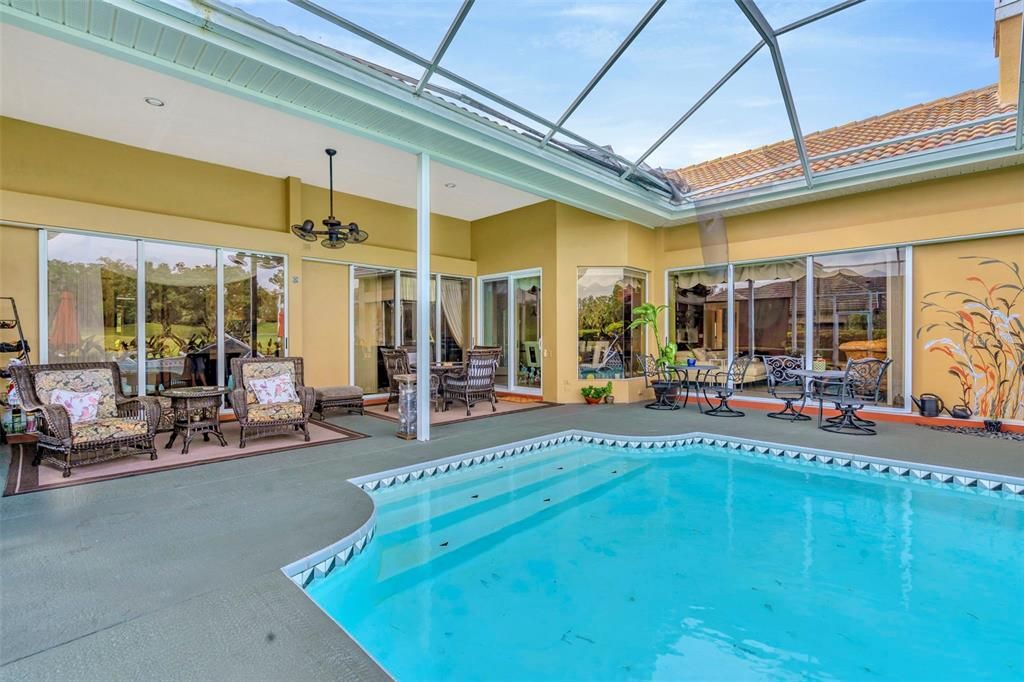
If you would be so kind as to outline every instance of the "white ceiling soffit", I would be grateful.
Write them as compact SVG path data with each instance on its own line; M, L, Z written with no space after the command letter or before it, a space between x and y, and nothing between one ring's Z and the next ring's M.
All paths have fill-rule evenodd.
M750 212L776 206L1022 162L1024 155L1010 140L994 139L986 143L956 145L816 175L813 189L790 181L750 191L676 206L654 193L628 183L561 150L541 147L480 117L460 113L427 98L419 97L325 48L268 25L239 19L235 14L203 6L199 15L190 3L188 12L160 0L0 0L0 17L3 21L89 48L239 98L409 152L428 151L435 160L537 196L554 199L612 218L627 219L650 227L691 223L701 214Z
M0 111L2 115L128 145L277 177L295 176L312 185L328 186L326 147L339 149L335 164L335 187L340 191L408 207L416 206L416 155L308 119L295 116L10 25L0 26ZM541 197L434 162L431 169L431 211L469 221L539 202ZM157 97L166 104L162 108L145 104L144 97Z
M646 225L660 224L671 216L667 201L655 202L647 191L620 181L613 175L559 150L542 149L482 119L471 118L397 88L348 63L332 59L277 35L275 31L236 22L229 29L217 22L231 23L230 17L208 15L206 21L161 2L121 0L0 0L2 21L96 50L123 60L409 152L426 151L439 162L544 198L551 198L613 218L633 220Z

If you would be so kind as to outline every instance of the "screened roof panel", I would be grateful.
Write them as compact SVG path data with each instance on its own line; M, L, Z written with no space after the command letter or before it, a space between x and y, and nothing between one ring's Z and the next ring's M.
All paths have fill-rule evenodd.
M644 30L567 122L567 127L595 140L611 145L618 152L634 160L645 152L652 143L707 92L709 88L759 41L760 37L733 2L670 2L662 7ZM679 166L678 160L665 159L667 167Z
M319 43L396 72L385 77L543 146L550 145L678 202L803 177L805 162L816 173L924 149L927 145L894 146L886 153L844 153L851 147L888 141L886 126L823 138L815 132L953 95L955 115L925 113L895 128L891 136L918 135L942 125L971 123L971 113L1007 118L1008 108L991 107L991 93L961 106L964 91L994 83L998 65L992 55L993 0L937 0L933 2L859 2L855 0L621 0L614 2L555 0L476 0L423 0L392 3L369 3L353 0L234 0L244 11ZM468 7L468 14L424 89L418 81L459 11ZM551 128L631 34L634 39L559 129ZM676 169L697 194L680 197L679 190L652 168ZM1007 132L1004 126L941 141L940 146ZM774 56L781 56L792 97L787 104ZM792 139L797 121L804 137ZM801 158L804 142L810 150Z
M551 0L519 0L512 2L497 0L477 0L443 60L445 67L551 120L555 121L642 17L650 5L649 1L625 0L616 3Z

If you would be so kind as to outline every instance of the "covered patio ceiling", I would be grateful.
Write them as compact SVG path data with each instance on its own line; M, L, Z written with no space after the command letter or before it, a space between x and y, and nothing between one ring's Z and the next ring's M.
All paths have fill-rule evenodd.
M813 170L783 54L784 40L830 18L854 10L863 0L798 3L808 13L762 11L768 0L735 0L734 20L752 39L749 49L663 131L651 130L652 142L643 152L627 157L571 129L575 116L590 104L606 78L667 9L665 0L628 7L639 10L637 21L559 113L542 115L448 68L444 58L475 11L474 0L451 1L452 14L437 44L406 47L343 16L336 1L291 0L277 3L246 2L239 7L215 0L0 0L5 31L12 25L96 51L208 89L409 153L428 152L433 162L484 178L518 192L507 197L507 207L529 203L528 196L554 199L612 218L631 220L650 227L690 223L704 213L740 213L947 175L1017 164L1023 159L1019 106L1017 132L826 171ZM752 188L709 196L690 191L680 176L648 167L645 163L694 117L702 115L721 89L733 83L759 59L770 68L797 158L798 174ZM355 44L375 48L355 55L320 37L311 39L279 18L285 10L351 36ZM488 208L447 209L450 215L477 215Z

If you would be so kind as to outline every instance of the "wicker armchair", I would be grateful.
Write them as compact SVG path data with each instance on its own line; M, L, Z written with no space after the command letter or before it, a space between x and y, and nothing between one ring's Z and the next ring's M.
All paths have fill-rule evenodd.
M471 407L477 402L488 400L492 406L492 412L496 411L495 376L497 364L500 356L500 351L493 349L484 350L474 349L468 352L466 365L463 372L445 376L441 390L445 409L454 401L463 402L466 406L467 416L471 415Z
M37 415L38 441L34 465L47 461L62 469L64 477L69 477L74 466L96 463L123 457L149 454L151 460L158 459L154 440L161 413L160 403L153 397L127 397L123 393L119 366L114 362L94 362L38 365L17 365L10 368L24 409ZM59 389L80 392L100 392L100 400L96 419L72 423L64 406L50 403L51 392Z
M241 428L240 448L245 448L247 439L291 431L302 431L305 441L309 441L308 423L316 402L315 390L303 384L303 362L301 357L256 357L252 358L232 358L231 371L237 386L231 392L232 407ZM290 374L299 401L295 402L260 404L248 384L249 380L273 377L281 374Z
M411 373L408 351L402 348L391 349L383 348L380 351L382 356L387 377L388 383L388 396L385 406L385 411L388 411L391 403L398 403L398 391L399 383L395 377L399 375Z

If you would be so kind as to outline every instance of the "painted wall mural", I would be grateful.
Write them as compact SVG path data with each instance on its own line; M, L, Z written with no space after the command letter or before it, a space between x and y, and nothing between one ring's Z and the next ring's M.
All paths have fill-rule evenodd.
M930 291L922 297L920 311L928 320L917 329L917 336L928 353L944 356L948 374L955 378L960 387L960 401L972 409L977 416L993 419L1024 419L1024 279L1021 262L990 257L967 255L958 258L968 264L970 274L962 278L961 288Z

